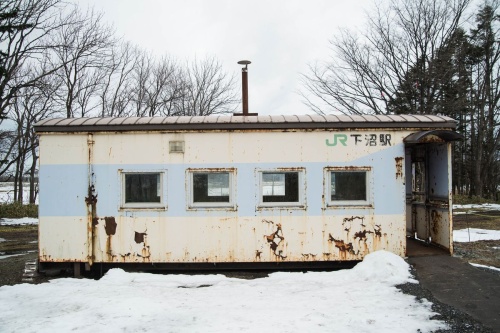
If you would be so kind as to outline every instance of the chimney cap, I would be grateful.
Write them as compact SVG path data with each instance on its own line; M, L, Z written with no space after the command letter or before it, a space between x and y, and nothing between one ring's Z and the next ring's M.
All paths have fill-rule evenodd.
M251 64L251 61L247 60L240 60L242 61L238 61L238 64L242 65L246 65Z

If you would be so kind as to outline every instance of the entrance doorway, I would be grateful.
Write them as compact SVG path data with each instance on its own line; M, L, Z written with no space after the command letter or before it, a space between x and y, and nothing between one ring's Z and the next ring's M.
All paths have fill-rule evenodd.
M452 176L451 141L459 140L463 137L456 132L435 130L415 133L405 138L405 145L406 197L407 237L424 243L424 244L436 246L451 254L453 253L452 222Z

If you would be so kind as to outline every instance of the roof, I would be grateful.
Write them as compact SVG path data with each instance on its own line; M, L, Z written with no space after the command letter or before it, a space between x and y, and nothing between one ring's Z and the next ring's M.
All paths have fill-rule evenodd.
M274 129L318 129L379 128L440 128L455 129L457 123L452 118L432 115L306 115L231 116L223 115L213 115L211 116L186 116L164 117L106 117L84 118L53 118L40 121L34 125L37 132L89 132L112 131L146 131L150 130L161 131L196 130L208 131L213 130L251 130Z

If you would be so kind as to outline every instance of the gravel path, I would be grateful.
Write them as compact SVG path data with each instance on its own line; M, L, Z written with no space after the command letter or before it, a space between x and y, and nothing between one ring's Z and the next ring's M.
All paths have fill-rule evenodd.
M422 288L421 284L408 283L397 286L403 293L415 296L419 300L425 299L433 303L432 308L434 312L439 313L432 319L437 319L445 321L448 325L450 329L436 331L436 333L496 333L491 329L486 327L480 322L473 318L469 315L460 311L449 305L442 303L435 298L429 290ZM412 267L412 275L416 276L414 269Z

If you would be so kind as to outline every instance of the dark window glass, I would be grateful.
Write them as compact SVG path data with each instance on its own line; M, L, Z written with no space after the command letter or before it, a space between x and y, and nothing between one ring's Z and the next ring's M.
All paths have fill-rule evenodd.
M230 203L229 173L193 173L193 203L214 202L223 202Z
M266 173L268 172L262 174L262 186L263 202L299 202L299 172Z
M125 174L125 203L160 203L161 201L160 173L146 173L142 174L136 173L138 174Z
M331 200L334 201L360 200L367 201L366 186L366 172L333 171L331 174Z

